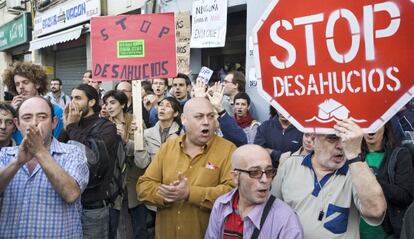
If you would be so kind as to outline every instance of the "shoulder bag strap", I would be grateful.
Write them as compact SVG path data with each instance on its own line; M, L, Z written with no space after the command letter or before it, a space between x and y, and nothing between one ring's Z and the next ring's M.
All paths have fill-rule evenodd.
M260 225L260 229L259 229L255 227L254 231L252 235L251 239L257 239L260 233L260 231L264 223L271 208L276 198L272 195L271 195L268 200L264 208L261 219Z

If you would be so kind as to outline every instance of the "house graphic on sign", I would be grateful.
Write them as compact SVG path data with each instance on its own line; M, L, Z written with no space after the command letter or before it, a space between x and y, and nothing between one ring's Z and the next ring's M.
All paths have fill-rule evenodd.
M329 99L318 105L319 110L318 111L318 118L326 120L328 120L334 117L337 119L349 118L348 117L350 111L343 105L333 99Z
M317 121L321 123L328 123L334 121L338 122L340 120L345 118L349 118L349 117L350 111L343 105L337 101L333 99L328 99L318 105L318 112L317 116L313 116L311 119L307 119L306 122ZM362 120L355 119L351 117L350 119L354 121L355 122L364 122L367 120L361 119Z

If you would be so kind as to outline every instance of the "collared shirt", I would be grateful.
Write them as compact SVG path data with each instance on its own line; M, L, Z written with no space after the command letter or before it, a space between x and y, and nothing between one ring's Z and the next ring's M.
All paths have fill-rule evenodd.
M260 231L258 239L292 239L290 238L299 239L303 239L303 233L301 225L297 216L293 210L285 203L278 199L276 199L273 204L263 225ZM214 239L223 238L224 221L227 216L233 212L231 201L236 189L223 195L216 200L210 217L208 229L204 238L207 239ZM253 208L244 219L243 238L251 238L253 232L256 227L260 229L260 223L263 211L266 203L262 203Z
M292 156L279 168L276 176L273 181L272 192L275 196L288 204L296 211L303 226L305 238L310 239L330 238L353 239L359 239L359 220L362 215L360 213L361 209L360 200L351 180L351 176L346 163L339 169L332 173L326 175L318 182L311 161L313 153L304 156ZM364 218L370 225L379 225L383 220L376 221Z
M66 105L70 103L71 101L70 97L66 95L62 90L60 96L56 98L53 94L52 92L48 92L45 97L45 98L50 100L52 104L54 104L58 105L63 109L64 109Z
M30 176L27 165L22 166L17 172L6 188L3 194L3 203L0 215L0 238L82 238L81 213L81 204L80 197L72 204L66 203L58 194L47 177L40 164L38 164ZM53 138L49 151L53 158L79 185L81 192L86 188L89 177L89 173L86 161L86 158L78 147L62 143ZM0 168L5 166L15 159L19 147L15 147L3 148L0 152Z
M185 135L173 139L167 140L161 147L153 160L147 169L144 175L139 178L137 185L137 189L140 200L158 207L155 231L156 238L162 239L166 238L171 239L175 238L184 239L199 239L203 237L206 230L211 209L216 198L230 190L234 186L232 182L230 173L231 167L230 157L236 148L232 143L215 135L207 144L202 153L193 158L189 156L184 152L183 147ZM159 184L169 184L177 180L179 171L188 179L189 191L189 196L188 201L182 201L169 204L165 204L162 197L157 194Z

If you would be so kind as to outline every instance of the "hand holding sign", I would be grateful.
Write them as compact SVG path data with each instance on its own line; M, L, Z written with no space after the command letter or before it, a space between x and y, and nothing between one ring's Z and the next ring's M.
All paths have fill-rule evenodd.
M209 84L208 83L211 77L212 76L214 71L210 69L207 67L203 66L200 71L198 77L197 75L197 80L202 80L205 84Z

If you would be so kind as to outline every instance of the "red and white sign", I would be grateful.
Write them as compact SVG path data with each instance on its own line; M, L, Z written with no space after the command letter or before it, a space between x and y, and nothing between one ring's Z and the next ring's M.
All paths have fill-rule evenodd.
M258 83L262 96L300 130L306 132L333 133L333 126L339 119L350 118L356 122L367 132L373 132L380 127L413 97L414 93L414 2L406 0L382 1L375 0L367 1L285 0L273 1L256 26L254 32L255 55Z
M177 73L176 54L176 50L175 21L173 13L164 13L160 14L151 14L97 17L91 18L91 41L92 55L93 79L101 81L110 80L132 80L175 77Z

